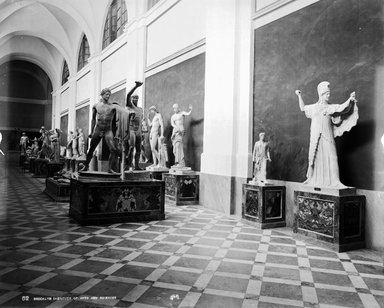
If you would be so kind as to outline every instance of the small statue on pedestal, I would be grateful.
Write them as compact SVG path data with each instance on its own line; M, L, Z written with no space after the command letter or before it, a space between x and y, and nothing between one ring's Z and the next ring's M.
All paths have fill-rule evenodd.
M257 182L266 183L267 181L267 161L271 161L270 154L270 150L269 143L265 141L265 134L266 133L262 132L259 135L259 140L255 143L253 151L252 159L254 163L254 173L253 182Z
M85 150L85 142L83 130L80 127L78 130L78 145L79 159L83 159L85 160L86 151Z
M168 151L166 141L164 136L161 136L159 139L159 167L162 168L167 168L166 162L167 163L168 161Z
M330 96L330 91L329 82L324 81L319 84L317 88L319 99L315 104L309 105L305 105L301 95L301 91L297 90L295 92L298 97L300 110L305 112L306 116L311 119L310 143L308 157L309 162L307 173L307 180L303 183L318 187L347 188L340 182L338 162L334 138L342 135L345 131L349 131L352 127L356 125L358 117L358 109L356 105L355 92L352 92L346 102L342 104L328 104Z
M79 155L78 146L78 131L79 130L75 129L72 136L72 158L77 159Z
M151 127L150 134L150 143L152 154L153 160L153 164L149 167L159 167L159 163L160 159L158 148L160 147L159 140L159 138L163 138L164 136L164 129L163 120L161 115L157 110L155 106L151 106L149 109L150 114L154 115L151 121L148 115L147 121L150 127ZM159 136L159 132L160 130L160 134Z
M27 133L23 132L21 137L20 140L21 155L25 155L26 154L27 146L27 145L29 141L29 137L25 134Z
M192 111L192 105L189 105L189 112L180 111L178 104L173 104L174 113L171 118L171 124L173 128L172 134L171 138L173 147L173 151L175 158L175 165L171 167L185 167L184 153L183 148L183 138L185 134L184 121L184 116L189 116Z
M55 129L51 131L52 133L49 138L50 138L52 151L53 153L53 162L59 162L60 160L60 148L59 139L61 134L61 130L59 129Z
M127 95L126 100L126 106L130 114L129 119L129 130L130 134L128 155L127 162L127 166L128 168L132 166L134 152L135 152L134 161L134 170L142 170L139 166L140 155L141 153L142 131L143 112L142 108L137 106L139 98L139 95L132 95L137 88L141 87L143 83L139 81L136 81L134 86Z

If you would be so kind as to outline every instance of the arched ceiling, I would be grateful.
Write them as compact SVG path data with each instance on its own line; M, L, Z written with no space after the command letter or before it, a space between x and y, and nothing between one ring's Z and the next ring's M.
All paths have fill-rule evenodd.
M91 56L100 52L101 48L101 40L105 15L111 0L0 0L0 64L12 59L18 59L27 60L36 64L46 71L52 82L54 89L60 86L61 72L63 60L67 61L71 76L76 73L77 65L77 53L79 49L82 33L86 34L90 47Z

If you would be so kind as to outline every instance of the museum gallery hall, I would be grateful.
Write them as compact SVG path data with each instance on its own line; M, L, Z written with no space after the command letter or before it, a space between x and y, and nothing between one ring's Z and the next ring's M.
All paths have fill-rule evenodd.
M208 307L310 307L327 308L384 307L384 1L377 0L0 0L0 307Z

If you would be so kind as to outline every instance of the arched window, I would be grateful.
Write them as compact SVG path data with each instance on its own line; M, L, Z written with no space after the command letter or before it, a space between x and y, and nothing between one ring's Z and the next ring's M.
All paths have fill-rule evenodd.
M62 74L62 85L63 85L68 81L69 77L69 71L68 66L66 61L64 61L63 69Z
M147 5L147 10L150 10L153 6L159 2L159 0L148 0Z
M122 34L124 29L124 26L127 22L127 11L126 7L125 0L113 0L110 6L107 16L104 29L103 42L103 49L106 47Z
M88 64L88 59L90 55L90 50L88 41L85 35L84 35L82 40L79 52L78 59L78 71L79 71L85 66Z

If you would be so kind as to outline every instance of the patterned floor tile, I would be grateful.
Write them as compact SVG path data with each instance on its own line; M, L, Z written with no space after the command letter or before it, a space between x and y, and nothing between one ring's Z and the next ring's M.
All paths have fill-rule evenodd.
M54 202L44 194L45 179L35 179L28 173L22 173L18 167L0 163L0 171L8 177L0 177L0 307L61 307L197 307L309 307L384 307L384 271L382 255L368 250L362 250L339 254L311 241L296 241L288 228L263 230L246 221L211 211L201 206L189 206L177 207L166 204L166 220L160 221L130 223L96 226L81 226L68 216L69 204ZM109 300L102 299L103 295L113 297Z

